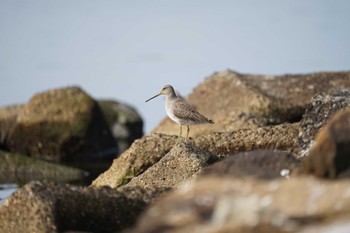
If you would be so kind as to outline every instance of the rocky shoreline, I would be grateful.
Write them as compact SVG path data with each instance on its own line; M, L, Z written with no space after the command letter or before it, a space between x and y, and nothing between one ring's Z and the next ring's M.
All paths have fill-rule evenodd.
M191 141L176 144L178 126L166 118L150 134L136 140L113 161L112 165L97 177L89 187L40 181L31 182L10 196L0 207L0 232L126 232L130 233L157 232L252 232L345 232L350 229L350 168L350 72L325 72L302 75L269 76L242 74L231 71L215 73L194 89L187 99L202 113L217 122L212 126L191 127ZM13 108L11 114L0 114L2 148L42 159L49 154L53 155L52 160L73 164L80 159L94 163L92 151L102 151L118 144L112 137L111 144L102 138L113 134L108 120L94 124L94 119L103 119L107 111L76 88L65 93L88 102L83 105L67 101L68 107L76 111L71 118L61 116L58 105L48 109L41 105L39 109L27 106L37 106L37 98L33 98L26 107ZM62 131L49 133L57 142L57 135L63 134L65 139L56 144L49 140L40 127L48 127L41 120L39 112L50 111L56 122L74 122L82 116L84 123L66 133ZM25 137L25 132L35 132L36 139L19 144L16 139ZM45 93L45 104L52 95L64 99L65 95ZM87 118L82 112L90 112L98 106L93 118ZM101 138L101 129L109 131ZM62 159L56 154L65 154ZM38 139L43 144L38 147Z

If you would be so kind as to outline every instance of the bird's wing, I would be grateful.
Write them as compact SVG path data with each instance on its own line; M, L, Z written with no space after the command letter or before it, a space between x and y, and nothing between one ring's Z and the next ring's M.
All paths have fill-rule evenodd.
M180 119L188 121L197 122L204 122L208 121L208 119L195 110L193 106L182 100L178 100L174 102L173 109L173 114Z

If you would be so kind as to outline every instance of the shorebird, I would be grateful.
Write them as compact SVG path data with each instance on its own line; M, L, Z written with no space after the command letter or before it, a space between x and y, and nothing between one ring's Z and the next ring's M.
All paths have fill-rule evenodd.
M194 107L189 104L186 100L176 94L174 89L171 85L167 85L162 88L159 94L156 95L145 101L145 103L161 95L166 95L165 107L167 114L172 121L176 122L179 126L179 136L178 141L182 135L182 126L185 125L187 126L186 142L189 135L190 128L189 127L190 125L207 124L215 124L212 120L207 118L194 109Z

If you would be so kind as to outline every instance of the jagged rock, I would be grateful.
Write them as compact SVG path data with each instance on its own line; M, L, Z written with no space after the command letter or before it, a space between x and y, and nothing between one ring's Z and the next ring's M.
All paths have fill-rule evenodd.
M300 120L307 106L311 101L312 96L318 93L331 93L346 88L350 88L350 72L318 73L302 75L267 76L257 75L245 75L229 71L216 73L207 79L195 89L188 97L188 101L192 104L204 115L214 120L216 124L208 126L197 126L191 128L191 136L195 137L207 132L227 132L245 128L255 128L261 126L280 124L284 122L296 122ZM177 135L178 131L177 125L166 117L152 132Z
M312 174L319 177L328 178L335 178L342 175L349 177L350 167L350 110L348 107L347 109L336 113L322 130L318 134L314 146L311 150L308 157L304 159L301 173Z
M175 144L176 139L175 137L158 134L152 134L154 135L144 137L135 141L130 148L123 153L116 159L113 162L112 166L93 181L92 186L104 186L117 187L123 184L127 183L134 177L144 172L148 168L160 160L163 156L167 154Z
M251 179L236 179L225 177L205 177L177 190L162 198L149 208L138 221L137 226L128 233L147 233L153 232L176 233L184 232L203 233L232 232L271 233L300 232L329 224L333 224L350 217L350 198L349 191L350 181L345 181L334 183L304 177L300 178L282 179L270 181Z
M116 141L121 152L126 150L131 145L134 140L143 137L143 122L141 117L135 109L125 104L110 100L98 100L99 105L101 109L105 119L108 124L113 136Z
M58 182L79 182L81 183L86 182L87 177L87 173L79 169L66 166L58 164L51 163L19 154L0 150L0 183L15 183L24 184L29 182L32 180L50 180Z
M135 221L137 216L159 195L166 191L163 189L132 187L125 187L117 189L112 189L108 187L92 188L81 187L69 185L58 185L50 183L33 182L20 189L7 199L0 207L0 232L12 233L25 232L45 233L49 232L53 233L57 232L72 231L105 232L117 232L124 228L131 226Z
M173 188L178 186L193 179L201 169L216 160L216 157L210 153L199 148L190 143L181 143L171 148L173 149L169 152L161 159L155 164L140 175L132 179L126 186L137 186L146 187L148 186L165 187Z
M295 158L290 154L286 152L281 151L263 150L254 150L256 151L243 152L231 155L221 161L214 164L203 169L199 176L200 177L213 175L218 176L223 176L242 177L251 176L257 178L271 179L285 177L289 177L293 172L299 168L300 161Z
M344 90L339 92L336 92L330 95L318 94L313 97L311 102L308 106L304 114L299 126L299 131L295 146L292 151L297 157L301 158L308 155L310 150L315 142L315 137L317 133L329 120L336 112L340 110L350 108L350 90Z

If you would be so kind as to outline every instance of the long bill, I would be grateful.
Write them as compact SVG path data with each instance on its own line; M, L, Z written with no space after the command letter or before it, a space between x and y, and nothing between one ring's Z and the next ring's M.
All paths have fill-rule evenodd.
M145 101L146 102L147 102L159 96L160 95L162 94L160 93L156 95Z

